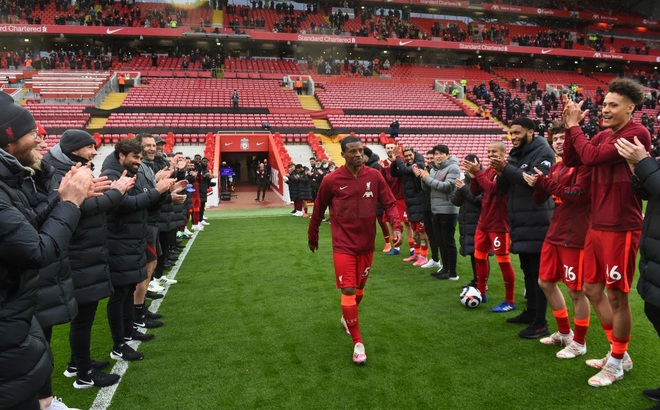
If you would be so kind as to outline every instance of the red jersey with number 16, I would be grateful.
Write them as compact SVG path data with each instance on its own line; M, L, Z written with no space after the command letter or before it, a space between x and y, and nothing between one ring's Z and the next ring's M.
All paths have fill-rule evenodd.
M333 248L334 252L355 255L361 255L373 252L376 233L377 203L381 203L391 222L394 230L402 231L402 227L396 206L396 201L387 183L379 171L362 165L356 177L345 166L341 166L335 171L324 177L318 191L308 231L308 239L313 242L318 242L319 226L323 218L326 208L330 207L331 228Z

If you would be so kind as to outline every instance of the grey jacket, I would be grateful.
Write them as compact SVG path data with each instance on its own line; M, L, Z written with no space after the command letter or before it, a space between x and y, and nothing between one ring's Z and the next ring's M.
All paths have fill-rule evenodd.
M459 208L452 203L451 199L455 190L455 180L462 177L457 158L453 155L439 165L435 165L429 172L430 175L423 182L423 188L431 191L431 210L433 214L458 214Z

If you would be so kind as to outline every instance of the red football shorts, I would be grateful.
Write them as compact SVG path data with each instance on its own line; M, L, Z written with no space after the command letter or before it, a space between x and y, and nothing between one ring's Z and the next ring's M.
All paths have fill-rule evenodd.
M372 253L361 255L353 255L338 253L333 253L333 257L336 279L336 285L338 289L349 288L361 288L367 282L373 259L373 251Z
M635 271L636 259L641 234L641 230L614 232L616 231L599 231L590 228L586 236L584 252L584 283L604 283L608 289L618 289L626 293L630 291Z
M579 248L570 248L546 242L544 242L542 247L539 272L539 278L547 282L557 283L561 281L571 290L578 291L582 291L584 258L584 250Z
M401 223L408 223L406 208L405 199L397 199L396 202L396 207L398 211L399 215L399 219ZM391 222L388 217L386 212L384 212L382 216L382 220L385 222Z
M410 222L411 230L414 232L421 233L425 233L425 227L424 222L418 221L420 222Z
M475 256L479 259L486 259L491 249L492 249L495 255L508 255L510 252L510 242L509 233L505 232L500 233L494 232L485 232L479 229L475 230L474 244L475 242ZM482 257L477 257L480 253Z

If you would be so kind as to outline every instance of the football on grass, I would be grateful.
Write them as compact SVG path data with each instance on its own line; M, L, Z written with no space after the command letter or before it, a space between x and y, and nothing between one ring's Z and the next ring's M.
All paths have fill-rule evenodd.
M462 291L460 295L460 300L462 304L468 308L475 308L479 306L482 301L482 297L480 291L474 287L470 286L466 286Z

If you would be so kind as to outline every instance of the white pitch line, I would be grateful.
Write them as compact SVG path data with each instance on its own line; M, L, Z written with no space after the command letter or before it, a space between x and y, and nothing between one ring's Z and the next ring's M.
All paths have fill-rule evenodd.
M90 409L91 410L106 410L110 405L115 393L121 382L121 378L117 384L104 388L100 389ZM198 232L195 232L180 255L175 265L167 276L173 279L175 278L181 265L197 236ZM128 370L129 362L121 360L118 360L110 372L123 377L127 370ZM149 310L154 313L156 313L165 297L152 301ZM136 351L141 343L140 341L132 341L129 343ZM169 286L164 289L163 295L166 296Z

